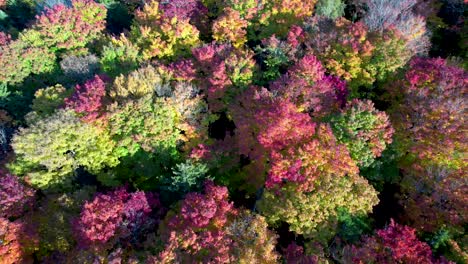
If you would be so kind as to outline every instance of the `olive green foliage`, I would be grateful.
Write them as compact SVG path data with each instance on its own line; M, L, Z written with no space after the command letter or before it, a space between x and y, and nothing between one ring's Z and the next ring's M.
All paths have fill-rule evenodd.
M118 164L118 158L115 151L115 145L111 140L108 134L90 124L84 123L70 110L62 109L50 116L40 120L26 128L22 128L14 136L12 140L12 146L17 159L9 165L10 170L14 173L21 176L25 176L32 185L38 188L45 189L69 184L73 177L73 173L77 168L82 167L92 173L96 173L106 167L112 167Z
M109 106L108 127L111 137L116 143L117 147L115 151L121 159L121 165L114 170L104 174L99 175L99 179L107 185L115 185L123 182L130 181L139 186L144 186L144 182L150 181L155 185L163 174L168 172L171 165L180 159L180 155L177 148L179 141L182 137L181 132L177 127L180 117L174 106L168 104L166 98L153 97L151 94L138 99L124 104L115 103Z
M323 16L333 19L335 19L344 15L345 4L340 0L319 0L316 6L316 15Z
M2 65L2 69L0 72L0 82L11 84L15 84L20 83L31 74L49 73L53 71L56 65L56 56L45 48L39 47L31 47L21 40L16 40L4 45L0 45L0 65Z
M123 36L118 39L112 38L111 42L103 48L100 60L102 70L110 76L117 76L120 74L125 74L137 68L139 60L139 49L133 44Z
M119 149L124 155L133 154L140 149L151 152L158 148L168 150L176 156L177 152L176 148L177 140L181 137L180 130L176 128L179 121L179 115L175 108L167 103L166 98L155 98L151 95L147 95L137 100L121 105L115 103L109 107L109 120L108 120L110 135L117 143Z
M68 194L57 194L51 195L43 200L38 210L34 215L34 219L38 226L38 232L40 239L38 254L40 258L45 257L54 252L58 252L62 253L71 250L75 245L75 241L72 232L72 222L73 218L78 216L80 212L82 204L87 200L91 199L92 195L95 191L95 187L88 186Z
M133 99L137 99L147 95L153 95L157 90L168 90L170 94L170 88L165 82L165 77L163 72L159 71L161 69L150 66L148 66L135 71L134 71L127 75L121 75L115 79L114 83L110 89L109 92L110 97L117 101L121 101Z
M373 206L378 203L377 193L368 183L365 179L357 175L351 175L340 177L326 175L316 181L316 186L314 190L310 192L298 192L297 187L290 183L285 185L279 194L275 189L265 191L262 198L258 203L258 208L261 214L265 216L268 222L273 225L278 225L282 222L286 222L289 226L290 231L320 242L325 243L337 232L340 210L345 210L353 215L365 215L371 211Z
M64 104L64 99L70 96L73 90L68 90L61 85L57 84L59 85L52 86L45 88L37 90L35 94L35 98L33 100L31 108L37 115L43 117L51 114L57 109Z
M397 142L392 142L392 144L388 145L379 158L376 158L371 165L360 170L361 175L370 181L375 188L380 192L383 188L384 184L395 184L399 182L400 178L400 173L398 165L398 161L402 158L402 153L397 150Z

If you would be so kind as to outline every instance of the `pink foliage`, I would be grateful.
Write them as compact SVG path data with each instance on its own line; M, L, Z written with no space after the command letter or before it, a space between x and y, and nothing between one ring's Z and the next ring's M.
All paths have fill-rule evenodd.
M304 255L304 249L303 247L298 245L294 242L293 243L289 244L287 248L284 250L284 254L283 256L285 260L286 263L303 264L314 264L319 263L317 257L315 256Z
M179 81L181 81L190 82L196 78L196 71L194 65L192 61L187 59L183 59L172 63L167 66L168 70L172 73L173 73L175 79Z
M153 209L160 206L159 200L153 194L142 192L141 191L129 194L123 189L119 189L106 194L100 193L96 195L92 201L85 203L79 218L75 222L76 235L82 247L90 247L95 249L99 249L115 239L133 234L137 229L142 227L148 222Z
M353 263L358 263L420 263L449 263L444 260L436 260L433 258L431 249L427 243L421 241L416 237L415 230L409 227L400 225L391 220L391 224L384 229L378 230L374 236L365 238L361 247L352 246Z
M271 90L276 93L281 97L289 99L300 108L304 110L312 113L313 117L322 117L328 114L336 111L345 104L347 93L346 83L335 76L325 76L325 70L315 56L311 55L306 55L290 68L288 72L270 85Z
M228 263L230 259L229 251L232 241L229 237L224 229L228 222L237 214L237 210L233 207L233 203L228 201L228 192L227 188L214 185L212 181L207 181L205 185L205 191L203 194L197 193L189 193L182 202L179 213L173 214L169 214L165 222L167 225L160 228L162 237L166 244L166 249L158 256L162 260L172 258L177 262L192 261L200 261L204 263Z
M9 34L2 32L0 32L0 44L1 46L5 46L9 44L11 41L11 36Z
M305 39L305 35L303 30L300 26L294 25L293 25L288 33L287 38L287 43L293 47L297 48L300 44L304 42Z
M117 231L123 220L122 213L124 206L124 200L129 196L124 190L118 190L108 194L100 194L96 195L93 201L84 203L83 209L77 222L77 231L79 236L79 240L83 243L83 246L88 246L95 243L99 244L103 244L113 237Z
M210 110L217 112L223 110L232 100L236 96L250 84L252 78L255 65L253 58L254 52L235 49L230 45L211 43L192 50L194 58L194 64L196 67L198 76L197 80L201 89L205 91Z
M237 146L240 153L249 157L254 167L255 175L263 175L269 163L270 168L266 182L267 188L272 188L285 182L294 182L299 183L299 188L303 190L311 190L314 186L313 182L323 173L333 174L337 176L342 176L346 174L354 174L358 172L358 168L350 157L346 147L337 143L329 126L322 126L318 127L308 114L300 112L299 108L288 100L276 97L270 92L265 89L257 89L254 86L239 96L237 104L233 105L230 110L236 125Z
M201 79L201 83L207 94L208 103L213 110L219 110L222 106L218 101L224 96L228 88L232 83L229 78L226 71L227 71L224 60L230 51L230 47L227 44L221 45L213 44L206 45L192 50L193 55L196 60L197 65L201 72L202 76L207 76Z
M307 114L300 113L295 105L288 101L280 98L275 98L273 94L268 91L264 88L258 89L255 87L251 87L238 97L236 104L231 105L230 111L236 126L236 136L238 139L238 146L240 153L250 157L252 160L259 159L264 156L265 151L280 150L289 145L294 145L300 143L309 135L315 131L315 124L311 123L310 118Z
M18 217L22 215L26 209L32 207L34 200L35 191L19 182L18 177L8 174L1 173L4 174L0 176L0 217Z
M164 11L164 16L171 18L174 17L181 19L192 19L196 16L199 16L208 12L207 8L198 0L169 0L167 1L159 0L160 4L160 8Z
M205 186L205 194L193 193L189 193L183 201L180 212L181 213L180 217L175 217L169 224L170 227L179 227L188 226L198 228L208 227L210 223L219 226L223 226L227 221L228 214L231 214L234 209L232 203L228 202L228 191L226 187L215 186L212 182L207 182Z
M104 81L107 78L100 76L96 75L93 79L89 80L83 85L76 85L75 91L73 95L69 98L65 98L65 103L66 107L72 108L79 114L83 114L83 120L87 121L91 121L95 120L99 117L100 113L103 103L103 99L106 94L106 85Z

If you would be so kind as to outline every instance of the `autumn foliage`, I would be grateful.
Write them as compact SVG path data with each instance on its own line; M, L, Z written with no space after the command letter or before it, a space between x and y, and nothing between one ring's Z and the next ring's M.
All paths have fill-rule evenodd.
M59 263L101 264L136 263L301 263L305 264L326 263L467 263L468 186L466 179L467 126L465 121L467 90L466 2L458 0L138 0L0 0L0 264Z

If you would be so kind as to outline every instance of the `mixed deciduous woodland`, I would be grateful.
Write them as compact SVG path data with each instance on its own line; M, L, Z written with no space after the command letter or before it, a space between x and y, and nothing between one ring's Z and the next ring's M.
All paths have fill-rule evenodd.
M44 263L113 264L159 263L322 264L463 264L468 263L468 177L467 173L468 125L466 121L468 94L468 49L467 2L462 0L0 0L0 264Z

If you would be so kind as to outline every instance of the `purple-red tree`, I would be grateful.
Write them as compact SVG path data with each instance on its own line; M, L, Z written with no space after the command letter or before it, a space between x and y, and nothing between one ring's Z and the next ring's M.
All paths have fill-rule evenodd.
M437 261L432 255L432 251L428 244L419 240L416 235L415 230L409 227L400 225L391 220L390 226L389 224L385 229L377 230L374 236L364 238L360 246L355 246L347 247L347 250L351 250L352 260L353 263L450 263L442 259Z
M134 242L139 237L135 237L145 228L152 226L156 222L150 218L151 212L158 212L153 209L160 207L159 200L153 194L140 191L133 193L129 193L123 189L118 189L106 194L100 193L95 196L93 200L85 203L79 218L74 221L74 225L77 239L81 247L99 251L113 245L119 239L130 239L130 242Z
M21 183L17 177L7 173L0 172L2 174L0 177L0 217L20 217L24 212L27 208L31 208L33 206L34 200L35 191L31 188Z
M84 121L91 121L95 120L100 116L103 104L103 100L106 93L106 86L105 82L106 78L101 76L96 75L93 79L89 80L83 85L76 85L75 91L70 98L65 99L65 103L66 107L72 108L76 113L81 114Z
M392 100L393 106L390 112L396 132L396 137L403 147L426 164L459 168L465 163L462 153L468 152L468 145L466 141L467 122L465 122L468 79L468 73L461 68L449 65L443 58L415 58L410 63L407 71L404 80L388 85L389 94L393 96Z
M288 72L270 85L271 90L279 96L291 101L302 111L311 113L315 117L322 117L333 112L338 111L341 106L345 104L347 93L346 83L335 76L325 76L325 70L320 62L314 55L306 55L291 67Z
M160 227L161 238L166 245L165 249L158 257L161 262L173 260L177 262L198 261L205 263L213 261L217 263L228 263L231 259L229 252L232 241L226 233L225 227L239 212L233 207L233 203L228 201L228 192L227 188L214 185L212 182L208 181L205 186L205 191L203 194L197 193L189 193L180 205L180 209L176 212L172 211L168 213L165 220Z

